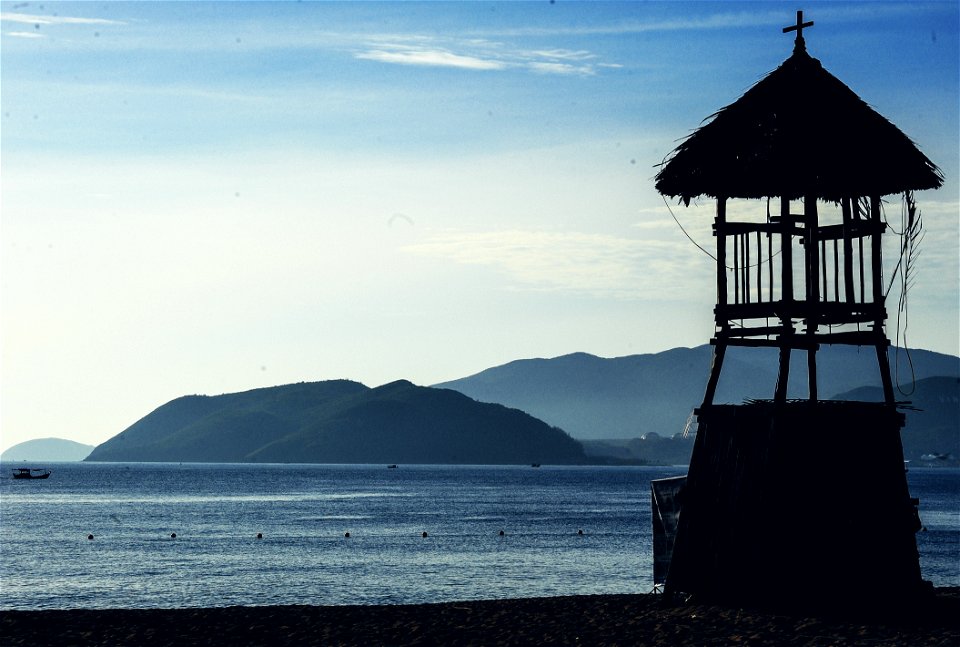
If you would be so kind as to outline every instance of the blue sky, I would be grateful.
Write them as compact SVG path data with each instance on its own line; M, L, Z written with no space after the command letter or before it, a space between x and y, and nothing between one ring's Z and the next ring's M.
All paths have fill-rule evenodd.
M0 447L45 435L101 443L159 405L185 393L213 394L299 381L348 378L373 386L404 377L422 385L462 377L511 360L584 351L610 357L704 344L712 335L713 263L684 238L652 183L656 165L706 117L731 102L791 54L793 38L779 30L795 21L796 4L776 2L504 3L109 3L1 2L0 117L0 317ZM927 231L916 285L910 294L909 344L959 355L958 182L960 21L957 2L807 2L807 48L830 71L911 137L945 174L942 190L917 194ZM671 208L693 238L710 246L711 204Z

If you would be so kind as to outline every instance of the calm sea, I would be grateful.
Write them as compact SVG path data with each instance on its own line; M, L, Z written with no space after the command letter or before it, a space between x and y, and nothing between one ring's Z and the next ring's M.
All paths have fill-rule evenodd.
M287 465L115 464L53 464L54 475L46 481L13 481L5 464L0 480L0 609L190 607L293 604L387 604L579 594L648 592L653 587L649 480L684 473L686 468L601 467L499 467ZM914 469L908 473L912 494L921 498L921 516L927 530L917 534L924 576L938 585L960 585L960 470Z

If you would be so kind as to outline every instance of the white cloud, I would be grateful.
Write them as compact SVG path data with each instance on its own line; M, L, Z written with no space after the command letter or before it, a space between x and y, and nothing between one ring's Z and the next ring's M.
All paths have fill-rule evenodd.
M371 50L355 54L356 58L396 64L460 68L478 70L495 70L502 69L507 66L502 61L483 59L472 56L464 56L441 50L409 50L404 47L404 51Z
M421 35L375 37L368 49L354 53L355 58L393 64L444 67L478 70L526 70L543 74L574 75L592 75L600 65L592 61L598 57L590 51L559 48L536 50L527 50L483 39L436 38ZM603 64L605 68L613 69L621 66L617 64Z
M23 24L42 25L76 24L79 25L122 25L126 22L113 20L97 18L91 18L60 16L51 16L27 14L12 12L4 12L0 14L0 21L5 21Z
M15 31L13 32L4 32L4 35L12 37L37 39L46 37L44 35L34 32L27 32Z

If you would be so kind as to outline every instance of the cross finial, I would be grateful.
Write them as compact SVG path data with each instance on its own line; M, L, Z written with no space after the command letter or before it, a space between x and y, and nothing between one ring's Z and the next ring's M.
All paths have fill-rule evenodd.
M793 31L797 32L794 51L800 51L805 50L805 42L802 33L804 28L811 27L814 25L814 21L803 22L803 10L797 10L797 21L795 25L783 28L781 33L787 33Z

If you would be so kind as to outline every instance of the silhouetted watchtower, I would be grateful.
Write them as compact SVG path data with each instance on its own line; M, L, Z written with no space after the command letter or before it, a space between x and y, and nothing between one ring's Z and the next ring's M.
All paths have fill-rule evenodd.
M702 406L697 409L698 433L682 503L667 589L725 598L815 598L837 592L839 601L915 591L921 582L914 535L916 515L907 489L900 436L904 416L897 411L889 364L881 238L886 230L883 197L901 193L913 223L913 191L940 187L943 179L939 169L896 127L871 108L806 52L803 29L813 26L798 11L796 24L783 30L797 32L792 56L677 147L656 176L656 190L685 204L702 195L716 199L717 302L715 312L714 358ZM883 391L883 403L823 401L817 387L817 353L834 344L874 347ZM713 402L727 349L766 346L779 354L778 378L770 387L771 399L736 405L718 405ZM806 354L808 399L788 400L787 387L793 350Z

